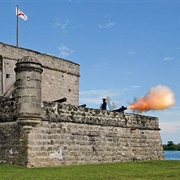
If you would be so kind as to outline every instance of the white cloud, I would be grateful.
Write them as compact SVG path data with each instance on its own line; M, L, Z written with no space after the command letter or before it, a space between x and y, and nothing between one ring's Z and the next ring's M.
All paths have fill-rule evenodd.
M171 117L171 120L176 120L179 116L180 118L180 107L174 106L170 108L163 111L159 111L160 115L162 119L166 119L166 122L168 120L167 117Z
M174 106L173 109L180 109L180 107L178 106Z
M174 57L166 57L162 59L165 61L170 61L174 60Z
M115 23L113 22L109 22L103 25L99 24L98 27L101 28L105 29L109 29L115 26Z
M124 91L127 91L127 89L109 89L105 90L92 90L84 91L80 91L80 99L79 97L80 103L86 103L95 104L97 105L101 103L102 99L102 98L106 98L108 96L112 98L113 100L113 97L119 96L123 95Z
M100 104L102 98L97 97L99 98L97 98L93 97L95 98L89 97L82 97L81 99L80 97L80 102L83 102L83 105L85 103L96 104L96 105Z
M102 95L106 96L107 95L114 96L122 94L122 92L126 91L128 89L124 88L126 89L113 89L99 90L95 90L81 91L80 92L81 95L91 95L102 96Z
M63 23L57 22L56 21L53 25L53 28L60 28L61 30L65 30L69 24L70 20L67 19L66 21L65 19Z
M75 51L63 45L62 45L58 48L59 52L59 56L63 58L64 58L70 55Z
M180 132L180 122L160 122L159 125L160 123L161 133L175 133Z

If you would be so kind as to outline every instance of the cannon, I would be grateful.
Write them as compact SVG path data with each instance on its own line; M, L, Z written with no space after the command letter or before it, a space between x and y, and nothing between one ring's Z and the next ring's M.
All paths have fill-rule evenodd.
M127 110L127 107L122 106L118 109L113 110L113 112L124 112L124 110Z
M64 97L65 98L58 99L53 101L53 102L57 102L62 103L67 101L68 100Z
M83 105L79 105L78 107L82 107L86 108L86 104L81 104Z

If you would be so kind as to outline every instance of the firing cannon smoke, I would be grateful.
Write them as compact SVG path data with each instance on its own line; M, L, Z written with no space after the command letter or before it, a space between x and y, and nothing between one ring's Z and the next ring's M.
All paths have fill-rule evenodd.
M140 113L145 111L152 110L162 110L171 107L175 102L174 95L170 88L169 88L165 86L159 85L156 87L151 88L147 95L143 97L138 98L136 101L128 106L127 109L130 109Z
M111 99L108 95L106 98L107 104L110 110L114 110L118 105L116 101L111 101Z

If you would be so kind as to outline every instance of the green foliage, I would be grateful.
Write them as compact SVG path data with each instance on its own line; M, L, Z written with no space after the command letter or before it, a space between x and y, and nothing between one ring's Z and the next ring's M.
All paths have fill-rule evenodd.
M180 150L180 143L178 144L174 144L173 141L169 141L168 140L167 145L163 145L163 149L166 150Z
M42 168L36 168L30 169L13 165L0 165L0 179L7 180L36 180L34 179L41 180L126 180L124 179L133 180L139 180L150 179L157 180L161 179L166 180L179 180L180 174L180 161L176 160L177 161L164 160L162 161L154 161L132 162L111 163L105 164L82 165L76 166L50 167Z
M173 141L168 141L167 145L169 146L169 147L174 145Z

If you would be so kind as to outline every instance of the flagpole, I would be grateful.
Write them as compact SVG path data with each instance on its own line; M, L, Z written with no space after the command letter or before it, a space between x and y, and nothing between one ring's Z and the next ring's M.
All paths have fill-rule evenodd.
M18 4L16 7L16 47L18 47Z

